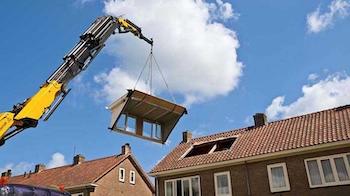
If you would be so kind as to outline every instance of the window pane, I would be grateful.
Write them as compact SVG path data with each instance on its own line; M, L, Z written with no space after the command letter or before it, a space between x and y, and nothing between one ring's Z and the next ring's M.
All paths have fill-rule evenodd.
M182 194L182 182L181 184L182 181L181 180L177 180L176 183L176 194L174 195L179 196L183 195Z
M307 165L310 177L311 183L313 185L318 185L322 184L321 178L320 176L320 172L318 168L317 161L315 160L310 160L312 161L307 161Z
M199 178L195 177L197 178L193 178L191 179L192 189L192 196L199 196L199 188L200 190L199 183Z
M156 130L155 137L156 139L160 139L161 137L161 125L157 124L156 125Z
M347 155L347 157L349 165L350 167L350 155Z
M166 196L174 196L173 189L173 182L166 182Z
M135 174L137 174L133 171L131 171L130 174L130 183L135 184Z
M133 132L135 132L136 128L136 119L130 116L127 116L127 126L126 131Z
M189 180L184 180L182 181L183 185L183 196L190 196L190 193Z
M125 125L126 115L124 114L122 114L119 118L117 122L117 129L125 130Z
M217 191L219 195L226 195L230 193L228 181L228 177L225 173L224 175L220 175L216 176L217 180Z
M327 182L335 182L335 180L332 170L330 162L330 160L328 159L324 160L321 160L322 169L324 174L325 180Z
M119 170L119 180L124 182L125 178L125 170L121 168Z
M217 143L217 149L216 147L215 152L222 151L230 149L236 138L230 138L228 139L222 140L217 142L216 145Z
M144 121L143 124L143 136L150 137L151 137L152 133L152 123L150 123L146 121Z
M272 184L272 186L273 188L277 188L286 187L285 179L284 176L283 167L281 166L279 167L277 167L271 168Z
M334 158L335 163L336 167L336 168L338 175L340 181L344 181L349 180L349 176L347 172L347 171L343 157L338 157L340 158Z

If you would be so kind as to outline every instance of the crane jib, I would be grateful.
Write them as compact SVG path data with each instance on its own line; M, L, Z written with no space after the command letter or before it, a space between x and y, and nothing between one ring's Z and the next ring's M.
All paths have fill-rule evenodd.
M64 61L46 81L40 88L36 94L22 102L14 105L13 109L9 112L0 113L0 146L4 144L4 142L22 131L30 127L36 127L40 119L46 114L46 121L59 106L67 95L70 90L66 90L68 83L81 72L88 67L89 64L102 49L104 46L107 40L115 31L118 27L118 32L130 32L153 46L153 40L143 36L140 28L126 19L109 16L104 16L99 18L80 36L80 40L73 48L63 59Z
M99 52L104 46L105 41L113 34L118 25L113 17L109 16L105 16L97 19L85 32L81 37L80 41L76 45L64 58L64 62L60 66L49 78L46 82L55 81L65 85L81 72L82 70L86 69L88 65L91 61Z

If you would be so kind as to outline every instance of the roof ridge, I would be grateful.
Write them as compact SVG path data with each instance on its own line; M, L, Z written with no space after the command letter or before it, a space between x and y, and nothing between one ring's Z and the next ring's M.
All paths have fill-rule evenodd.
M336 110L350 109L350 104L348 104L344 105L330 108L324 110L320 110L313 112L308 113L296 116L288 117L290 118L281 119L269 122L267 123L269 124L257 127L252 126L242 127L235 129L228 130L220 132L215 133L210 135L203 136L195 138L194 137L191 141L199 140L205 138L221 135L227 133L234 132L238 131L251 130L268 126L269 125L285 121L288 121L297 118L305 118L303 117L314 115L318 113L323 113L328 112L334 110L338 111Z
M81 164L93 162L111 158L115 157L116 158L121 156L124 154L120 154L116 155L113 155L105 157L97 158L98 159L88 160L81 163ZM66 165L59 166L57 167L44 169L44 170L40 172L41 174L41 172L45 172L59 169L62 169L66 167L67 168L71 168L75 166L76 165L70 164L68 164ZM26 175L33 175L38 174L40 173L31 172L30 172ZM23 176L24 178L24 174L18 174L20 175L12 176L12 178L15 177L19 177Z
M87 160L81 163L83 164L89 162L99 161L105 159L109 159L110 158L122 156L124 154L120 154L116 155L113 155L105 157L103 157L91 160ZM72 165L71 163L70 165Z
M268 124L272 123L276 123L277 122L290 120L296 118L302 118L302 117L314 115L318 113L323 113L335 110L337 111L341 109L350 109L350 104L346 104L346 105L339 106L317 111L311 112L308 113L295 116L292 116L284 119L280 119L273 121L272 121Z

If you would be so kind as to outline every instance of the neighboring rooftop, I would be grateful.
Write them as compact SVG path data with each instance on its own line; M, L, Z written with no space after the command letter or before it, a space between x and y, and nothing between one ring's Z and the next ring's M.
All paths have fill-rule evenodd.
M60 167L48 169L45 169L45 166L40 164L36 165L35 171L16 176L10 176L8 183L13 184L22 184L35 186L42 187L58 188L63 185L67 189L74 187L87 186L97 186L95 183L110 171L121 163L125 160L129 158L134 165L136 169L140 169L139 172L151 190L154 190L153 184L150 181L146 174L133 156L130 148L129 144L125 144L122 148L122 152L120 155L116 155L98 159L87 161L85 159L82 155L76 155L73 160L73 164L67 165ZM6 176L6 173L2 174Z
M128 155L120 155L116 156L112 156L94 160L89 161L85 161L79 164L74 165L74 164L64 166L50 169L45 169L39 172L10 177L9 179L9 183L16 184L22 184L45 187L56 187L62 185L66 187L81 185L86 185L95 183L105 172L116 166L128 157Z
M184 141L180 144L153 168L150 175L156 175L160 173L175 170L185 169L190 167L203 166L227 161L242 160L248 158L253 158L262 155L268 155L272 153L304 148L318 145L344 142L350 146L350 105L344 106L308 114L268 123L266 122L266 117L260 113L254 116L255 120L255 126L238 129L212 135L192 139L184 133ZM223 150L214 150L218 147L212 144L223 142L226 138L236 138L229 141L233 142L233 144L225 142L227 148ZM208 150L204 144L211 144L212 149Z

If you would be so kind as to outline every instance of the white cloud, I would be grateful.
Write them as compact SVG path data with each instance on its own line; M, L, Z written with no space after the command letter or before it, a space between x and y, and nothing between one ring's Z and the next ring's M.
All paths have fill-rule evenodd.
M8 170L11 170L12 175L17 175L25 173L23 172L28 172L29 170L33 168L34 164L26 162L21 162L17 164L10 163L5 165L4 167L0 168L0 173L5 172Z
M106 98L109 102L113 101L118 97L126 93L126 89L128 89L133 88L136 82L137 78L130 75L123 71L119 68L114 68L108 73L103 73L98 75L94 77L94 81L99 84L103 86L103 87L98 93L96 96L98 98ZM148 85L143 82L144 81L140 81L137 85L137 89L145 92L149 92L149 90Z
M76 0L76 3L83 5L89 3L90 3L96 0Z
M309 13L307 16L307 21L308 31L311 33L317 33L323 30L324 30L333 24L336 19L340 18L344 18L349 15L349 11L350 5L349 1L345 0L333 0L329 6L328 7L328 12L321 13L320 8L318 8L313 12Z
M65 160L65 159L64 155L58 152L57 152L53 154L50 161L49 162L47 166L47 168L50 168L59 167L67 164Z
M141 26L145 35L153 37L155 41L154 52L171 90L178 96L182 96L186 105L208 100L220 95L225 95L232 91L237 85L242 72L242 63L237 60L238 39L235 32L221 24L219 19L229 19L235 16L231 4L219 0L214 3L207 3L200 0L195 1L181 0L114 0L105 2L105 13L117 16L124 14L128 18ZM119 35L112 38L107 46L110 54L119 57L119 68L112 69L109 73L104 73L96 77L97 82L103 85L102 90L98 93L106 96L109 101L116 99L118 95L125 93L125 88L132 88L149 51L149 46L131 35ZM158 73L155 70L154 87L161 94L166 89ZM121 75L122 79L116 78Z
M240 14L235 13L231 4L227 2L223 2L222 0L216 0L216 3L208 3L207 5L211 14L212 19L216 19L227 20L232 18L234 19L238 19L239 15Z
M0 167L0 173L4 172L10 169L12 173L12 175L20 175L26 172L32 171L33 173L35 164L34 163L24 162L24 161L17 164L11 163L9 163L2 167ZM47 165L47 168L52 168L62 166L68 164L66 163L64 155L58 152L57 152L53 154L50 160Z
M290 117L326 109L343 105L350 104L350 76L343 74L336 74L330 76L323 80L321 80L316 83L312 85L304 85L302 88L303 95L293 102L289 104L285 104L285 96L279 96L274 99L271 104L267 107L266 112L267 116L272 120L277 119Z
M317 79L319 77L318 74L314 73L311 73L310 75L309 73L308 80L313 81Z

